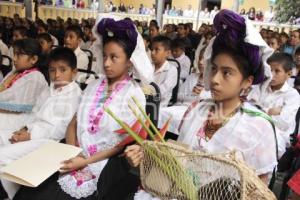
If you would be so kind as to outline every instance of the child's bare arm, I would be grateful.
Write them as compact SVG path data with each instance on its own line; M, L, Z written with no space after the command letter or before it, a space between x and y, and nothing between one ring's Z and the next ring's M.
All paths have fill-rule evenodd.
M67 128L66 133L66 143L72 145L76 146L77 136L77 120L76 113L70 122Z
M98 152L92 156L87 158L82 155L78 155L78 156L71 159L63 162L63 166L60 169L63 173L72 171L84 168L86 166L89 164L94 163L99 161L104 160L113 156L117 154L122 148L120 147L114 147L114 148L107 150Z

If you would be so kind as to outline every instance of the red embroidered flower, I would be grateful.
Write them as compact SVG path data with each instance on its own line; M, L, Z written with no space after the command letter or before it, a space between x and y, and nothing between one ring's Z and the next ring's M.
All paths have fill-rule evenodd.
M93 145L89 145L88 147L88 151L91 157L93 155L97 152L97 147L94 143Z

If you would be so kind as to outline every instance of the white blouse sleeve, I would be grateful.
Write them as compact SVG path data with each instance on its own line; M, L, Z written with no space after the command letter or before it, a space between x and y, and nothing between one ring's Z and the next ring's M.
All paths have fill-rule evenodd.
M28 74L23 77L19 79L9 88L0 93L0 109L17 112L31 112L31 111L37 100L37 98L43 90L45 90L48 86L48 85L44 77L40 72L36 71Z
M253 132L254 138L249 138L249 142L250 141L256 140L256 145L252 148L243 151L244 158L247 164L255 169L257 175L267 174L272 172L277 163L276 147L276 142L275 138L274 131L270 122L265 119L261 117L251 117L248 123L249 123L247 127L245 127L245 131Z

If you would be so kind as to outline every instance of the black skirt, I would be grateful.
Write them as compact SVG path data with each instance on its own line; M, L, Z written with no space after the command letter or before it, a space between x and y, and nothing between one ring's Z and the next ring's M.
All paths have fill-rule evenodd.
M122 157L117 156L110 158L108 162L101 173L98 182L98 191L92 195L86 198L82 198L79 200L126 200L130 198L137 190L140 183L139 177L131 173L127 161ZM60 173L55 173L38 187L34 188L22 186L15 196L13 200L78 200L72 197L63 191L57 181Z
M14 200L76 200L78 199L72 197L68 194L63 191L57 181L59 177L59 173L56 173L53 175L36 188L22 186L13 199ZM86 198L81 198L81 200L97 200L97 196L96 193Z
M117 156L110 158L107 164L100 175L99 180L97 185L98 191L98 200L125 200L132 199L133 196L137 191L140 184L140 180L139 176L132 173L129 165L127 161L124 157L121 157Z

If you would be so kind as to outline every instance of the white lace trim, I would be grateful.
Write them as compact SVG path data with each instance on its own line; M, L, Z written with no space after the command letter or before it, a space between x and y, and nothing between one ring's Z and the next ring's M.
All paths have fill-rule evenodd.
M137 192L134 197L134 200L161 200L158 198L154 197L149 193L145 192L147 191L141 190Z
M103 169L107 163L108 159L89 165L88 167L92 174L96 176L96 178L86 181L79 186L77 186L77 182L75 178L72 175L68 174L61 176L57 181L63 191L70 195L72 197L77 198L75 199L85 198L91 195L96 191L97 191L97 186L98 180Z
M98 177L97 177L94 179L84 182L82 185L78 186L77 187L77 183L74 177L69 174L68 174L59 178L58 182L62 190L68 194L72 197L77 198L75 199L85 198L93 194L97 189L97 185Z

